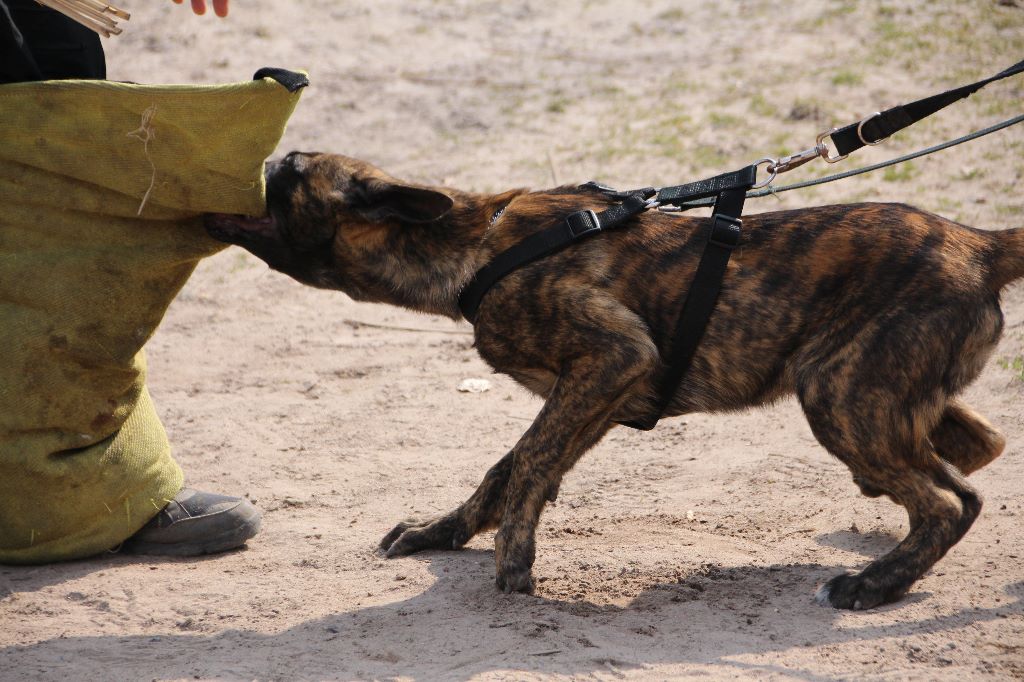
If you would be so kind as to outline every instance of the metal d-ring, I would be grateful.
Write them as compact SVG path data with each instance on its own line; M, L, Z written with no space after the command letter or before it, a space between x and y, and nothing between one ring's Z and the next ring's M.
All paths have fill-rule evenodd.
M873 146L878 144L888 138L888 136L877 140L873 142L866 140L863 134L863 126L869 121L881 115L880 112L876 112L860 121L856 129L856 132L859 139L864 145Z
M750 189L759 189L767 186L776 178L778 162L777 160L769 157L761 158L753 164L756 167L766 163L771 175L764 181L753 185Z

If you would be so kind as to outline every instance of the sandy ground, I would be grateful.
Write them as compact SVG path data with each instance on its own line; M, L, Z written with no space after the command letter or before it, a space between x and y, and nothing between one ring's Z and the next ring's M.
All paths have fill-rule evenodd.
M676 418L647 434L618 428L568 476L538 535L537 595L502 595L493 588L493 534L479 536L463 551L385 560L374 551L379 538L401 518L442 513L460 502L527 426L541 404L505 377L491 375L472 349L468 325L352 301L340 294L304 288L235 248L201 264L149 346L150 386L190 485L247 496L264 511L264 529L245 551L193 561L112 556L55 566L0 569L0 675L1 679L680 679L1023 679L1024 653L1024 286L1005 292L1006 337L967 397L1009 435L1005 456L972 477L987 503L971 532L898 604L855 614L820 607L811 600L817 586L840 570L859 567L896 544L907 528L905 514L891 502L861 497L845 469L816 444L794 401L745 414ZM237 1L228 20L194 16L169 2L122 2L135 13L124 36L107 42L111 77L145 83L242 81L264 64L309 69L312 81L281 147L341 152L373 161L400 177L482 191L599 179L622 186L672 184L738 167L761 156L805 149L825 127L998 71L1024 56L1024 9L984 0L974 3L698 2L358 0ZM748 205L750 211L866 199L905 201L985 229L1024 225L1024 130L1023 126L900 168ZM1004 81L835 169L887 158L1020 113L1024 80ZM465 378L488 378L493 387L477 395L455 390ZM784 178L802 179L834 170L815 163Z

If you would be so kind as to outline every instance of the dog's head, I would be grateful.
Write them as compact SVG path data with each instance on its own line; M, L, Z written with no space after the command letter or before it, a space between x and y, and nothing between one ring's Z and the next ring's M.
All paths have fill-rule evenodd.
M388 255L381 252L391 230L406 229L411 225L438 221L452 209L453 199L443 192L400 182L370 164L340 155L292 152L279 161L268 163L266 169L268 215L264 218L211 213L205 220L207 232L216 239L243 247L264 261L271 267L309 285L342 290L357 298L373 283L363 279L373 276L372 269L376 262Z

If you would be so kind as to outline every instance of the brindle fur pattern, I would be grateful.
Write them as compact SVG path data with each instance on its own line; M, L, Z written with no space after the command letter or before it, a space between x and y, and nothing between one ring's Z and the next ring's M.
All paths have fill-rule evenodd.
M1024 274L1024 231L983 232L901 204L854 204L745 216L741 245L733 254L717 305L691 367L670 406L669 415L737 410L765 404L795 393L820 444L847 465L864 495L887 496L907 510L911 530L898 546L857 573L836 576L819 591L819 600L840 608L869 608L898 599L963 536L979 513L982 500L964 477L1000 455L1005 440L989 423L956 397L978 375L1002 332L999 289ZM536 419L512 450L490 469L473 496L452 512L424 523L400 523L380 543L389 558L428 549L457 549L480 531L496 528L496 582L505 591L532 591L536 528L546 501L555 499L563 475L617 423L646 416L655 404L654 388L672 347L672 335L710 220L648 212L630 224L586 240L511 273L486 294L474 327L477 350L490 365L546 399ZM210 234L244 247L302 283L344 291L357 300L379 301L458 318L457 293L495 253L581 209L602 210L609 202L597 192L573 188L485 195L407 185L363 162L336 155L293 153L268 171L269 220L210 217Z

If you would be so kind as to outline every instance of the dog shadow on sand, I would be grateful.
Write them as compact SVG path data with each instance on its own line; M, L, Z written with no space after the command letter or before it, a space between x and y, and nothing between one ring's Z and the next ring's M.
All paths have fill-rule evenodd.
M0 648L0 673L18 671L18 677L92 679L214 678L223 679L464 679L487 672L512 679L529 674L620 676L655 665L686 665L693 674L721 676L781 674L809 680L829 678L801 665L828 655L828 648L853 642L878 642L915 635L951 632L974 623L1024 616L1024 582L1003 587L1009 598L993 608L971 608L908 619L903 608L933 598L919 588L899 603L864 614L849 614L814 604L813 590L841 568L807 563L724 567L709 565L676 580L651 584L623 605L547 596L542 582L536 595L503 595L493 587L493 552L468 549L453 553L426 553L401 560L424 562L436 582L411 598L317 618L271 634L235 629L212 634L110 635L54 638L34 644ZM99 563L67 563L65 571L28 573L10 583L15 591L28 592L96 570L110 570L131 557L115 557ZM802 647L820 655L802 656L796 665L780 663L788 650ZM822 545L848 541L849 536L820 537ZM928 652L910 653L928 666ZM888 537L870 539L871 545L893 542Z

